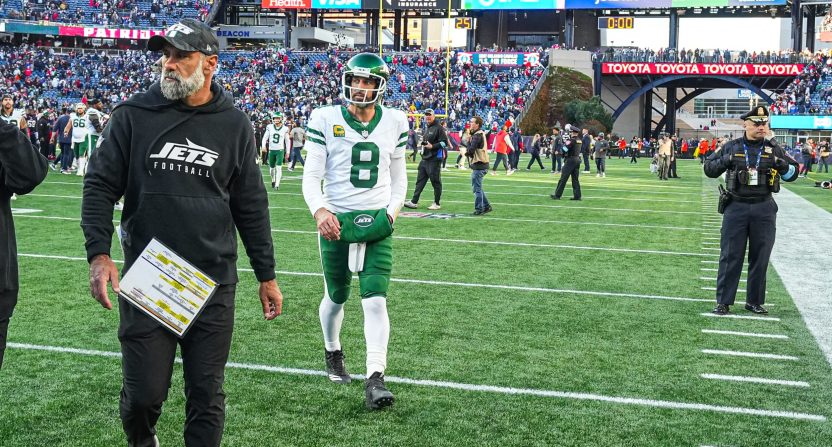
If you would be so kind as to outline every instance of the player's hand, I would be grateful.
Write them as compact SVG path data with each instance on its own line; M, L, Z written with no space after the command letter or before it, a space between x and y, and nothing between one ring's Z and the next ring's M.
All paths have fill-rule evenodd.
M119 273L114 263L108 255L104 254L100 254L95 256L90 264L89 279L91 295L106 309L111 310L112 306L107 293L107 284L111 283L114 292L119 293L120 289L119 284Z
M283 295L275 279L260 283L259 294L260 300L263 307L263 312L265 320L272 320L282 314Z
M340 223L333 213L324 208L320 208L314 215L319 233L327 240L331 241L340 240Z

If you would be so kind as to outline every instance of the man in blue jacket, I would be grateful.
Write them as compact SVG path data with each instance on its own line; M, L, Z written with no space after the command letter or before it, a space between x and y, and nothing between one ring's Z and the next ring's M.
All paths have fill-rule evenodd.
M237 277L237 231L241 238L260 286L259 293L265 319L271 320L281 313L282 295L275 279L275 264L266 192L256 160L257 154L253 130L246 115L233 107L232 97L211 80L217 68L219 46L214 32L203 23L186 18L147 42L150 51L161 51L161 80L114 109L110 121L92 155L84 185L81 223L86 239L87 256L90 263L90 284L92 296L106 309L113 308L107 293L108 282L118 294L119 273L109 255L113 230L113 206L119 197L125 196L121 222L125 272L154 237L220 284L187 333L181 339L123 299L119 301L120 325L118 335L121 345L124 378L119 412L129 446L157 446L156 426L170 384L177 344L181 346L187 411L184 432L185 446L219 446L223 432L225 397L222 386L232 335Z
M0 367L2 367L8 325L18 298L18 273L16 243L10 204L12 194L26 194L35 188L45 178L47 171L47 160L33 148L29 139L16 125L0 120Z

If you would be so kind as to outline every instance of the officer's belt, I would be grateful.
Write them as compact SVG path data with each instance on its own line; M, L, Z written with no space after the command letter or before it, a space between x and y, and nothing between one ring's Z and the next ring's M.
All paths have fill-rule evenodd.
M735 194L731 194L732 200L743 203L749 203L751 204L764 202L772 198L770 194L760 197L742 197Z

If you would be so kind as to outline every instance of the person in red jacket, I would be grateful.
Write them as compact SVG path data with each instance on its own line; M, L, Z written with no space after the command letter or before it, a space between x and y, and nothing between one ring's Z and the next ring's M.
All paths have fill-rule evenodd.
M507 131L509 127L509 123L506 123L497 134L494 141L494 149L497 154L497 157L493 166L491 174L493 175L497 175L496 169L501 161L509 176L514 173L507 164L508 156L514 149L510 138Z

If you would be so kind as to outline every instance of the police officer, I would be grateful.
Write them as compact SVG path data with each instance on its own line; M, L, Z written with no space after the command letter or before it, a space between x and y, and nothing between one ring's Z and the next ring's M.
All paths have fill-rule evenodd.
M582 152L582 142L579 136L580 130L568 124L563 128L569 137L564 139L564 149L566 147L565 160L560 179L557 186L555 194L550 195L551 199L560 200L566 184L567 179L571 177L572 182L573 196L570 200L581 200L581 192L579 180L580 166L580 156Z
M717 305L712 312L721 316L729 313L729 306L734 304L747 244L749 256L748 278L745 309L757 314L767 314L767 310L762 306L765 301L766 273L770 255L774 244L777 207L771 193L779 191L780 181L792 182L798 177L798 163L792 158L773 140L765 139L769 132L769 110L761 106L753 109L741 117L744 121L745 134L742 138L733 140L708 156L704 164L704 172L708 177L715 178L725 173L727 193L721 200L730 200L724 208L723 224L721 229L720 256L716 292Z

